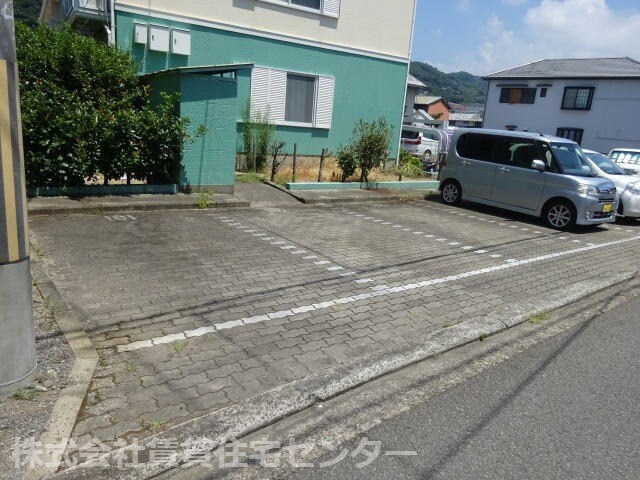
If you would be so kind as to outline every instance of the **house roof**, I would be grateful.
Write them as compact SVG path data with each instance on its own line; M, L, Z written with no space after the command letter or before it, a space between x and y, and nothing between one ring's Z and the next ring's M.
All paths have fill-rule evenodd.
M593 58L571 59L554 59L542 60L484 76L485 80L512 79L560 79L597 78L601 79L612 78L640 78L640 62L628 57L620 57L618 58Z
M454 112L449 115L449 121L453 121L481 122L483 120L483 116L479 113L475 112Z
M440 101L442 101L450 111L451 108L448 102L441 97L439 96L417 96L415 99L415 105L425 105L429 106Z
M242 64L232 64L218 65L198 66L178 67L145 74L140 77L144 78L175 73L188 74L215 74L231 72L252 68L255 64L247 63Z
M421 88L426 88L427 86L422 82L412 75L408 73L407 78L407 85L410 86Z

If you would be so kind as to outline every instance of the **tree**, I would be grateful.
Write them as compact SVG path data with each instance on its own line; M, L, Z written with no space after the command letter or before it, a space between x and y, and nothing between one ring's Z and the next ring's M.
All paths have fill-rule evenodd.
M183 142L191 139L186 132L188 120L174 115L176 98L165 95L159 106L151 105L149 88L140 83L135 63L129 54L116 48L73 33L68 27L60 30L43 25L32 28L17 23L16 36L23 119L25 165L28 185L32 187L52 186L60 187L84 184L86 180L101 174L105 183L125 176L151 182L174 182L178 180Z
M360 118L354 129L351 144L351 148L354 155L357 160L361 175L360 182L368 182L368 174L374 167L382 165L389 156L391 139L392 139L392 127L390 127L386 118L381 117L374 121L367 122Z

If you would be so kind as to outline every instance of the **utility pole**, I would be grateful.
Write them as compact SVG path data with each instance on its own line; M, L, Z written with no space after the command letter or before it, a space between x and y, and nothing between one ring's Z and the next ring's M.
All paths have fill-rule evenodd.
M18 71L15 47L13 0L0 0L0 394L9 393L30 382L34 378L36 367L36 357L30 268L25 177L22 147L21 118L18 91Z

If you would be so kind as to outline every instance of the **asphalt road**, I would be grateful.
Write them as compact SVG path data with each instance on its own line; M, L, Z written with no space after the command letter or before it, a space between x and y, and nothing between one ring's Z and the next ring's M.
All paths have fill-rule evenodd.
M365 434L369 441L381 441L381 454L368 467L358 468L357 464L366 461L366 456L347 457L332 467L289 470L285 477L299 479L524 479L638 479L640 473L640 299L635 299L574 328L540 343L462 384L413 407L408 411L384 421ZM417 456L385 456L384 451L417 451ZM359 437L339 447L354 452L361 441ZM314 463L335 459L337 452Z

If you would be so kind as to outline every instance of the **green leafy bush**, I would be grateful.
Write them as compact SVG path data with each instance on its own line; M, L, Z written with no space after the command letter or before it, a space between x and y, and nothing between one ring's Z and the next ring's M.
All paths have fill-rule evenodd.
M67 28L60 30L42 25L32 28L17 23L16 39L20 78L25 164L28 185L34 187L54 186L59 187L81 185L100 174L104 176L104 183L125 176L153 183L177 182L179 176L183 142L192 139L187 134L188 119L175 116L176 96L163 95L161 104L154 107L150 101L149 89L140 83L135 64L129 54L116 48L73 33Z
M356 124L349 145L345 148L350 151L357 163L357 166L360 170L360 182L368 182L368 177L369 173L374 167L383 165L385 161L389 156L391 139L392 139L392 128L388 123L387 118L381 117L376 120L370 122L360 119Z
M344 182L350 177L354 174L358 166L358 162L356 157L351 146L341 146L337 153L336 157L337 163L342 172L341 175L341 182Z
M422 161L405 150L401 150L399 156L398 165L394 167L393 172L398 175L400 182L404 176L417 177L421 175L423 170L423 166Z
M259 112L255 115L251 116L250 101L249 98L243 110L243 146L246 159L246 167L256 172L261 172L269 162L271 146L277 143L275 139L276 128L274 124L270 122L268 113ZM253 162L255 154L255 166Z

